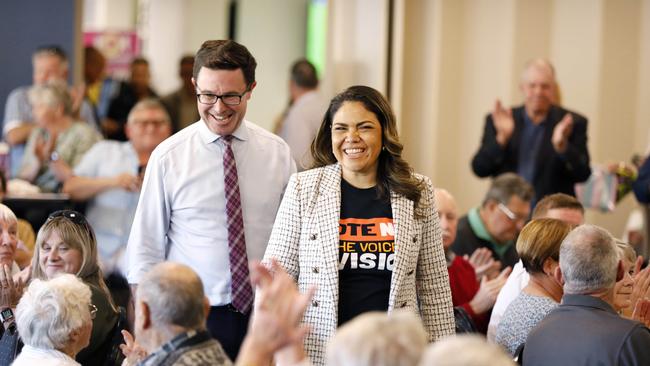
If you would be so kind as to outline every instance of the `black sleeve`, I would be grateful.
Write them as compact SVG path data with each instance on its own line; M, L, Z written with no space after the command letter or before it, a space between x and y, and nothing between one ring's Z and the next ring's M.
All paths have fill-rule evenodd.
M479 177L484 177L493 176L500 172L505 156L505 149L498 144L496 140L496 129L495 129L491 114L488 114L486 118L484 130L480 148L474 156L471 163L473 172Z
M591 174L589 154L587 148L587 119L577 114L572 113L574 121L572 133L569 138L567 150L564 154L561 154L565 162L565 168L575 183L583 182L587 180Z

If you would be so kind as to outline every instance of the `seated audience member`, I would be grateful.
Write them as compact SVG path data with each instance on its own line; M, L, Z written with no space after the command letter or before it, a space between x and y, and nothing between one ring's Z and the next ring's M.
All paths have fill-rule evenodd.
M80 160L83 155L100 137L87 123L75 121L72 115L72 100L64 84L56 83L32 87L29 93L29 99L33 107L34 118L38 127L34 128L29 137L18 176L36 185L44 192L56 192L61 184L71 175L72 169Z
M562 285L556 278L555 271L558 265L560 246L562 241L571 230L571 225L555 219L537 219L528 223L521 232L516 245L517 251L530 278L528 284L514 300L508 306L496 331L495 342L503 347L514 357L518 348L524 343L531 330L553 309L557 306L563 294Z
M135 340L127 331L123 331L125 342L122 349L126 356L125 366L137 364L142 366L163 365L232 365L230 361L217 340L210 337L205 325L205 319L209 310L209 302L203 291L202 279L191 269L183 264L164 262L153 267L143 278L136 291L136 303ZM294 280L273 261L271 270L275 272L274 277L269 270L258 263L251 265L251 280L258 288L254 315L237 360L237 365L268 365L276 351L291 344L299 358L303 361L302 342L307 329L298 325L313 294L313 290L300 295Z
M582 225L573 230L562 242L560 250L559 269L556 273L559 281L563 283L564 296L560 305L548 314L528 336L523 353L523 364L528 366L545 365L650 365L650 330L641 323L620 317L613 308L615 283L623 277L625 270L622 263L618 258L615 241L608 231L592 225Z
M632 247L628 243L615 239L618 257L622 262L624 269L624 275L622 279L618 280L615 286L614 308L619 314L628 318L632 318L634 308L638 296L633 294L635 286L644 286L640 281L635 281L636 275L640 267L640 262L638 262L636 253Z
M14 258L18 266L22 269L28 266L31 262L35 241L35 233L30 223L24 219L16 218L17 222L17 246ZM0 202L7 195L7 182L4 173L0 170ZM5 209L0 210L0 220L4 217L9 217L7 210L11 211L8 207ZM15 217L15 213L11 212L11 216Z
M11 145L11 173L7 177L12 178L16 176L22 160L25 144L32 130L35 126L35 121L32 112L32 105L27 94L32 86L23 86L13 90L9 95L6 102L3 128L2 132L5 140ZM33 77L33 86L43 85L52 82L58 82L65 83L68 73L68 61L65 53L59 46L40 46L32 55ZM81 117L79 119L92 125L96 125L92 109L87 103L83 103L81 93L75 93L72 105L72 115Z
M533 185L536 194L534 202L549 194L560 193L575 195L574 184L588 180L591 173L587 145L587 118L559 106L555 70L549 61L541 59L528 61L522 74L520 88L524 97L524 105L514 108L503 107L500 101L496 100L493 112L486 117L481 146L472 159L472 170L479 177L495 176L507 172L515 172Z
M475 335L457 335L459 336L449 337L430 345L425 351L420 362L419 366L514 366L515 364L509 356L499 347L486 342L485 338Z
M497 278L489 280L485 277L478 281L473 267L467 260L460 256L455 255L449 248L455 239L458 217L456 202L449 192L443 189L435 189L435 196L442 233L443 244L447 261L453 305L462 307L470 316L477 329L483 333L486 331L489 318L489 312L494 304L497 294L505 282L510 271L507 266Z
M97 309L91 300L91 289L79 278L69 274L63 274L49 280L34 280L29 286L17 305L16 316L17 328L22 340L25 344L21 352L12 365L19 366L46 365L69 366L75 366L82 365L74 359L80 351L89 345L93 323L93 319L97 313ZM101 365L101 361L92 365Z
M575 226L582 224L584 221L584 209L582 205L575 197L566 194L556 193L545 197L537 203L532 215L532 219L551 218L560 220ZM520 293L523 288L528 284L529 276L520 260L513 268L512 272L498 295L491 314L487 337L489 341L493 341L499 323L507 307Z
M67 179L63 187L63 192L68 193L73 200L89 200L86 212L88 221L96 232L99 258L105 273L125 273L121 259L125 248L138 201L142 177L152 151L161 142L171 134L170 120L163 106L155 99L146 99L137 103L129 114L125 131L130 141L122 142L109 140L101 141L93 146L84 156L74 170L74 175Z
M481 206L471 209L466 216L461 217L458 224L458 231L456 239L450 249L458 255L470 255L479 248L488 248L492 253L493 258L501 262L502 267L513 266L518 260L514 245L516 237L527 221L530 213L530 203L533 196L533 189L528 183L514 173L504 173L493 180Z
M370 312L362 314L339 328L327 346L327 365L335 366L389 366L394 365L413 366L417 365L428 342L427 334L419 317L411 312L405 311L396 311L389 314L382 312Z
M192 82L194 59L194 55L188 55L181 58L179 68L179 74L182 84L177 90L161 98L161 101L169 113L174 133L182 129L199 120L200 116L198 112L196 90Z
M146 98L157 98L157 94L150 88L150 74L148 61L144 58L138 57L131 62L130 71L130 80L121 84L118 94L110 102L106 118L101 123L101 129L105 138L122 141L127 141L124 127L127 121L128 114L133 106L139 101Z
M120 82L110 77L105 74L106 59L102 53L96 48L92 46L86 46L84 49L84 80L86 87L85 100L89 103L92 108L96 121L101 121L106 117L110 101L113 99L119 90Z
M70 210L53 212L37 234L36 248L32 262L32 278L44 280L53 278L62 273L74 274L84 282L90 288L92 295L92 302L98 310L93 322L90 344L79 353L76 358L79 363L91 365L103 364L109 350L106 343L113 334L119 315L106 286L104 282L97 255L97 244L93 230L80 213Z

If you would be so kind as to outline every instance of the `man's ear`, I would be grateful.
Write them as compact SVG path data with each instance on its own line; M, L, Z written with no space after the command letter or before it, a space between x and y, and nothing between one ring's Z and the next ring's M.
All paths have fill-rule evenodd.
M625 273L626 271L625 266L622 260L619 260L617 266L617 271L616 282L620 281L625 277Z
M191 80L192 84L196 90L197 84L196 86L196 81L194 77L192 77Z
M210 309L211 305L210 307L209 299L208 298L204 296L203 301L205 318L207 319L209 315Z
M136 306L140 308L136 310L136 314L137 314L141 317L139 321L141 322L142 328L142 329L146 329L150 328L152 323L151 318L151 314L150 309L147 303L141 301L136 304Z

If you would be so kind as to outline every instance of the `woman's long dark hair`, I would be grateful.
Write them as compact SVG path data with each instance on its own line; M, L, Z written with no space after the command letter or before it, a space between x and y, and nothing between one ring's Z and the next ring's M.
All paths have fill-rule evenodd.
M395 117L389 102L375 89L365 86L352 86L339 94L332 99L323 120L316 137L312 143L311 150L314 168L333 164L337 162L332 150L332 139L331 132L333 117L342 105L346 102L361 102L367 110L375 114L382 128L382 150L378 156L377 187L377 193L381 199L389 199L391 190L414 202L415 207L418 208L424 187L424 183L413 175L413 170L402 157L403 146L399 141Z

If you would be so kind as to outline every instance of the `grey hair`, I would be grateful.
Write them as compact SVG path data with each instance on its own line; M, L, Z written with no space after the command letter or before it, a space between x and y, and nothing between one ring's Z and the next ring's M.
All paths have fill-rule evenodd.
M613 287L616 281L618 262L619 258L614 238L607 230L594 225L584 224L571 231L562 242L560 249L560 257L559 264L565 281L564 292L568 294L584 294L607 289Z
M348 366L399 366L416 365L419 361L423 351L427 344L427 334L420 319L416 314L406 311L396 311L390 314L382 312L368 312L357 317L340 328L327 346L327 365Z
M36 348L61 350L67 346L70 340L70 335L74 330L78 329L91 320L89 308L91 301L91 293L90 288L74 275L68 274L63 274L47 281L37 279L33 280L21 298L16 309L16 321L18 330L24 343Z
M452 336L431 344L424 353L420 362L419 366L514 366L515 364L510 356L498 345L489 343L481 336L469 334Z
M528 71L532 68L535 68L539 70L543 70L547 71L550 75L554 83L556 82L556 76L555 69L551 62L547 59L541 58L531 59L531 60L527 61L522 72L521 77L521 82L526 82L527 80Z
M146 98L136 103L130 111L127 118L127 123L133 123L136 114L143 110L150 110L154 109L163 112L165 120L168 124L172 122L171 121L167 110L159 100L154 98Z
M67 57L65 51L58 46L54 45L46 45L38 48L33 52L32 57L33 64L38 58L43 57L54 57L58 58L61 64L61 68L67 71L69 65Z
M164 262L153 267L142 279L137 288L136 300L144 302L149 306L152 319L155 326L164 326L174 325L195 330L205 329L204 291L202 281L190 267L178 263Z
M487 204L490 201L495 201L507 205L513 195L514 196L518 197L522 200L528 202L532 200L534 193L533 187L521 177L514 173L503 173L492 180L490 187L486 194L483 201L483 205Z
M0 204L0 221L10 222L17 223L17 218L14 212L7 206L3 204Z
M51 81L44 85L35 85L30 88L28 95L29 100L32 105L45 105L52 108L55 108L59 106L63 106L65 115L71 115L72 111L72 100L66 85L63 81Z

